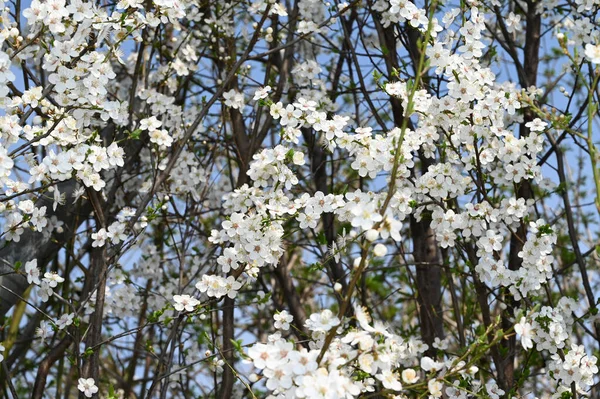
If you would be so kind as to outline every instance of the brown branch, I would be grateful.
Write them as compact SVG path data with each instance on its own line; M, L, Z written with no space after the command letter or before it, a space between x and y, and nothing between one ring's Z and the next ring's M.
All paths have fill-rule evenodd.
M55 362L62 357L65 351L72 341L70 336L65 336L59 344L53 348L44 360L40 364L37 371L37 374L33 388L31 399L41 399L44 395L46 380L48 376L50 369Z
M291 314L294 317L293 324L295 326L294 330L299 340L303 340L306 336L306 331L304 325L307 318L306 312L303 306L299 295L293 281L290 270L293 266L298 256L295 254L287 261L285 255L281 258L278 266L274 268L274 274L277 280Z
M87 348L95 347L101 341L101 337L105 297L107 273L106 247L92 249L90 256L91 287L96 287L96 298L94 306L94 311L90 318L89 327L85 342ZM99 355L102 348L98 348L84 360L82 371L82 377L87 378L93 378L96 382L99 378Z

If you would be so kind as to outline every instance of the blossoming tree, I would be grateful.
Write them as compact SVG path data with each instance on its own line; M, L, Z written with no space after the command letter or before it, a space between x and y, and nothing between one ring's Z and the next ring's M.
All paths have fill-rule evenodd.
M0 390L9 398L298 398L560 398L599 397L596 355L600 349L598 224L600 193L598 115L600 67L599 1L471 0L452 1L360 0L345 2L317 0L121 0L117 2L74 0L0 1Z

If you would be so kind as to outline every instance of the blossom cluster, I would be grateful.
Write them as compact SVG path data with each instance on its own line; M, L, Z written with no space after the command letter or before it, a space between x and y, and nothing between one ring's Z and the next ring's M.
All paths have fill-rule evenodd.
M135 215L135 209L126 207L117 214L117 220L112 223L106 228L101 228L96 233L92 233L91 237L93 240L92 247L103 247L108 239L112 244L116 245L127 240L128 236L127 231L127 224L128 220Z
M575 344L570 333L575 322L575 317L574 313L578 306L576 301L567 297L561 297L556 307L544 306L538 311L533 311L522 317L515 326L515 331L519 334L521 343L524 349L529 350L535 348L539 351L548 351L552 354L551 359L548 363L548 368L553 378L559 383L559 387L570 389L571 384L575 384L577 391L583 392L593 384L593 378L598 372L597 357L587 355L584 346Z
M460 349L453 334L430 341L415 338L422 309L421 292L413 290L413 272L423 266L416 257L415 226L425 226L439 256L448 283L477 284L479 302L513 326L524 350L551 354L534 360L545 366L559 395L574 387L583 393L596 383L597 360L572 332L589 317L576 318L577 299L544 297L564 245L560 225L538 211L553 188L543 177L539 161L549 148L544 138L557 133L552 114L537 108L536 99L549 95L536 87L518 88L489 63L503 50L495 44L512 37L518 45L532 4L517 4L496 33L486 5L476 1L461 2L461 8L428 10L409 0L375 0L366 12L344 14L345 9L357 10L361 2L331 4L316 0L298 0L291 14L282 1L218 2L120 0L105 6L81 0L33 0L18 14L0 1L0 240L19 243L28 229L51 242L53 233L64 233L72 244L58 252L56 270L69 270L69 276L41 270L34 258L20 270L42 301L80 290L77 268L92 248L107 249L106 290L64 300L78 310L55 317L54 331L72 330L102 306L103 322L129 330L133 320L149 320L150 336L175 348L181 368L164 380L171 390L179 389L176 378L202 362L214 378L235 368L217 348L218 333L207 342L198 334L215 331L203 309L241 299L256 306L234 308L259 329L247 332L267 341L251 344L245 356L260 375L250 375L251 384L261 380L273 398L353 398L381 392L402 396L417 391L432 398L503 397L505 386L493 377L498 365L482 371L473 365L491 347L490 334L466 333ZM572 13L551 21L559 45L573 63L600 64L600 34L594 16L598 1L574 0ZM358 20L369 17L360 33L343 31L343 53L359 57L327 69L322 63L327 35ZM359 65L367 58L387 60L394 51L422 59L411 68L388 68L384 83L378 67L373 75L374 91ZM280 298L273 272L283 263L292 289L319 299L302 305L299 313L308 312L302 326L284 291ZM386 323L372 320L362 306L380 298L411 302ZM89 398L99 391L93 378L79 378L77 389ZM472 298L469 294L443 290L441 301L457 305ZM77 223L64 223L52 213L71 211L70 204L77 205ZM266 62L273 76L257 79L255 61ZM171 326L175 337L191 337L192 344L161 339ZM403 48L383 48L381 39L405 40ZM49 323L43 320L36 333L43 341L50 336ZM540 14L559 6L555 0L535 4ZM86 286L103 286L82 266ZM253 40L239 23L250 23L257 30ZM396 108L392 119L383 114L388 100ZM68 201L63 186L71 182L77 187ZM146 327L138 326L136 336L146 338ZM480 328L479 320L463 320L470 327ZM340 107L351 102L357 107L345 113ZM148 350L168 350L149 341ZM62 268L63 257L78 266ZM200 362L201 345L211 346ZM269 317L273 331L264 328L264 317ZM334 301L348 312L334 313ZM108 339L98 349L113 350ZM20 64L24 81L13 72ZM247 145L248 153L232 161ZM413 293L418 300L413 318Z
M40 280L41 272L37 265L37 259L33 259L33 260L26 262L24 266L24 272L27 278L27 282L30 284L35 284L38 288L37 294L43 302L47 302L54 293L53 289L57 287L59 283L62 283L66 280L55 272L45 272L42 278Z
M402 390L402 378L412 384L419 378L409 373L400 374L397 370L402 366L416 363L427 346L418 340L412 339L407 341L396 335L389 333L384 326L376 322L374 326L369 325L369 316L360 309L355 309L360 327L336 338L322 355L325 334L333 328L339 328L342 321L327 309L319 313L312 314L305 325L312 337L308 348L297 349L293 342L287 341L278 333L271 335L267 344L258 343L248 348L247 355L255 367L261 370L266 382L266 387L273 393L273 397L325 398L335 397L354 398L365 392L373 392L378 380L387 389L398 392ZM359 379L352 377L359 371L367 374Z
M465 382L469 383L468 392L486 393L491 398L499 399L504 393L492 379L483 384L476 377L478 369L455 357L451 357L444 361L438 361L423 355L428 346L417 339L406 340L390 332L386 326L376 321L371 325L371 317L362 308L355 308L356 326L339 335L328 347L323 347L325 334L334 328L342 331L340 319L329 310L312 314L305 324L312 337L307 347L299 349L293 342L283 338L280 332L270 335L267 343L256 343L247 350L247 356L254 366L259 369L272 398L294 397L305 398L355 398L365 393L374 392L379 383L389 393L400 394L423 378L427 378L427 390L430 398L441 398L444 393L451 398L458 399L467 393ZM456 378L454 383L444 382L451 378ZM250 378L255 381L261 377L255 375Z
M404 110L419 122L413 126L398 127L377 134L370 126L350 128L349 118L337 115L329 117L315 98L302 92L293 103L270 102L265 92L258 96L268 105L270 114L282 127L281 141L289 143L256 153L248 175L263 192L244 186L228 197L225 205L235 210L231 223L236 226L246 218L272 208L277 200L279 212L262 213L276 223L279 218L293 215L300 229L318 229L322 214L331 213L341 222L349 222L354 230L352 236L363 234L368 241L382 240L371 249L375 256L385 256L390 239L400 243L405 218L412 214L418 220L428 218L441 248L452 248L464 243L474 244L476 251L472 266L479 279L491 287L505 286L514 299L519 300L537 293L552 276L553 250L558 237L543 219L528 223L535 201L515 196L513 187L526 181L544 183L537 160L544 147L543 134L549 126L538 117L527 123L528 134L518 137L513 131L513 123L521 121L517 111L527 105L520 98L538 95L535 89L522 93L511 84L496 84L494 73L478 61L485 47L482 33L486 28L484 16L473 7L469 20L463 21L458 34L439 34L451 25L458 13L451 12L444 16L442 28L433 20L432 42L425 48L431 65L447 81L446 94L435 97L424 90L412 90L405 81L391 82L383 86L388 94L401 100ZM287 366L289 353L298 352L278 335L272 336L269 344L256 344L248 353L254 365L263 371L267 386L275 395L310 396L331 394L338 385L346 387L335 397L353 397L370 389L368 379L347 380L357 367L388 389L400 392L402 387L398 361L380 365L359 351L346 355L349 335L342 320L319 330L319 314L312 314L305 324L313 339L303 362L310 364L309 377L310 386L305 386L306 378ZM350 167L361 177L394 179L394 192L351 190L343 194L328 194L318 191L292 200L288 193L298 184L292 170L275 162L287 160L288 165L301 136L301 129L310 128L320 136L327 150L351 157ZM537 333L539 350L553 348L554 352L564 347L573 322L567 311L552 316L551 331ZM408 2L389 2L389 11L381 0L375 5L381 8L385 23L398 22L392 18L408 19L416 27L430 24L417 13L406 12L415 5ZM528 226L528 235L519 256L522 265L517 271L506 267L506 238L524 224ZM446 138L445 162L434 163L413 178L415 166L413 154L418 151L433 159L440 137ZM218 260L224 271L236 270L243 264L251 264L255 259L237 261L238 244L234 250L228 249ZM494 381L477 382L471 375L473 391L484 390L493 398L505 394ZM446 383L433 377L427 384L431 397L441 397ZM434 362L422 368L426 371L454 371L457 365ZM463 387L459 381L446 388L446 395L461 398ZM319 346L327 331L338 328L333 343L323 348ZM531 320L543 320L552 308L546 307ZM217 234L231 236L229 223ZM489 188L496 187L505 190L500 197ZM313 365L312 351L323 360ZM371 342L362 349L375 350ZM374 328L361 325L364 330L372 332ZM345 359L340 365L332 359ZM390 355L372 357L390 359ZM313 389L323 383L321 391Z

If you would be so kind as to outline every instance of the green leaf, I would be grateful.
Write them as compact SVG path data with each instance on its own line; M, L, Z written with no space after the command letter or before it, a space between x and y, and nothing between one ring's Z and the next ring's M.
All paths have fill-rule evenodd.
M108 394L108 399L118 399L118 398L115 394L114 388L112 384L109 385Z
M232 339L230 340L232 344L233 345L235 350L239 353L243 353L242 344L242 340L236 340Z
M83 357L86 358L94 354L94 350L93 349L88 347L83 354Z
M135 130L129 134L129 138L132 139L138 140L139 139L142 132L142 130L141 129L137 129Z

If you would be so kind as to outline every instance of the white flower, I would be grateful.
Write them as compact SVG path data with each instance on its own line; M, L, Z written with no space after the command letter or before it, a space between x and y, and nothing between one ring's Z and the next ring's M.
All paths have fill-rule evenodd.
M235 277L231 276L229 276L224 282L224 289L227 296L232 299L236 297L237 293L240 289L242 287L242 283L238 281L236 281Z
M50 332L50 327L49 323L44 320L42 320L39 327L37 329L36 327L35 336L41 338L43 342L48 336Z
M532 339L534 335L531 324L527 322L525 317L522 317L519 323L515 324L514 328L516 333L520 336L522 346L525 350L533 348L533 343Z
M488 253L492 253L494 251L500 251L502 248L502 235L498 234L491 230L486 231L486 236L481 238L478 242L478 246Z
M112 166L116 166L120 167L124 166L124 158L125 154L124 149L118 146L116 142L113 142L107 149L108 162Z
M155 143L160 146L170 147L172 145L173 139L166 130L162 129L156 129L149 132L150 142L151 142Z
M288 313L287 311L283 310L273 316L275 321L274 326L277 329L288 330L290 326L290 324L293 320L293 316Z
M586 44L585 49L585 56L594 64L600 64L600 45Z
M109 226L108 229L107 235L111 240L113 244L118 244L122 241L124 241L127 239L126 228L127 227L125 223L120 221L116 221Z
M277 120L278 119L280 118L284 110L283 104L280 102L276 103L275 103L270 106L270 113L273 118Z
M309 320L306 320L305 324L307 328L313 331L323 331L327 332L332 328L339 325L340 321L338 317L334 315L332 311L327 309L319 313L315 313L310 316Z
M512 33L517 32L521 30L520 19L521 21L521 16L512 12L511 11L505 21L506 28L509 33Z
M531 121L526 123L525 126L529 128L532 131L540 131L538 132L544 131L544 130L547 125L547 123L538 118L535 118L535 119Z
M49 284L46 280L42 280L38 292L38 294L43 302L47 302L52 295L53 295L53 291Z
M257 343L248 349L248 356L253 360L254 366L260 369L264 369L269 361L270 361L273 355L273 351L270 347L266 345L261 343Z
M294 152L293 157L293 163L296 165L303 165L305 164L305 160L304 155L302 152Z
M98 388L95 384L95 382L93 378L79 378L78 383L78 390L82 392L83 392L86 397L91 398L94 394L98 392Z
M162 121L158 120L155 116L151 116L153 117L142 119L140 122L140 129L143 130L153 131L156 130L162 126Z
M107 231L103 228L101 228L98 232L94 233L92 233L91 237L94 241L92 243L92 247L101 247L105 245L105 241L107 240L108 236Z
M56 323L56 324L60 331L64 329L73 323L73 320L75 315L72 313L70 314L66 314L62 315Z
M242 93L240 93L233 89L232 89L227 92L226 91L223 95L225 102L225 106L230 107L236 109L240 109L244 107L244 97Z
M34 259L25 263L25 271L27 278L28 284L34 284L38 285L41 283L39 278L40 274L40 271L37 266L37 259Z
M18 207L21 211L27 214L29 214L33 213L34 209L35 209L33 201L29 200L22 200L24 201L20 201Z
M419 380L419 376L414 369L406 369L402 371L402 379L405 383L410 384L412 384Z
M421 368L426 371L431 371L433 370L438 371L442 369L444 365L444 364L440 362L436 362L436 361L429 357L426 356L421 359Z
M488 381L486 384L486 389L491 399L500 399L500 398L505 392L501 389L498 386L494 381Z
M173 298L175 302L174 306L175 310L180 312L185 311L183 310L190 312L194 310L195 306L197 306L200 302L199 300L189 295L174 295Z
M260 99L263 99L267 97L269 92L271 91L271 87L270 86L266 86L263 88L257 89L254 95L253 100L256 101Z
M201 281L197 282L195 286L202 293L206 292L209 297L213 297L220 298L225 295L233 299L237 294L237 293L242 286L241 282L235 280L234 276L230 276L226 279L220 276L214 275L203 275Z
M274 3L276 4L273 4L272 13L276 14L283 17L287 16L288 14L285 8L282 4L278 3Z
M442 396L442 390L443 386L442 382L441 382L437 380L433 379L428 381L428 387L429 393L432 395L429 397L438 398Z
M44 281L48 282L49 287L53 288L57 286L58 283L60 283L64 282L64 279L55 272L46 272L44 275Z
M434 341L432 344L433 347L437 349L444 350L446 350L448 347L448 341L445 339L443 340L438 337L435 337Z
M352 215L354 216L351 221L352 227L360 227L364 230L368 230L372 228L375 223L382 220L382 216L381 216L373 203L366 204L364 203L359 203L351 209Z
M398 375L390 370L384 370L380 374L375 375L383 384L384 388L389 389L396 391L402 391L402 384L398 379Z

